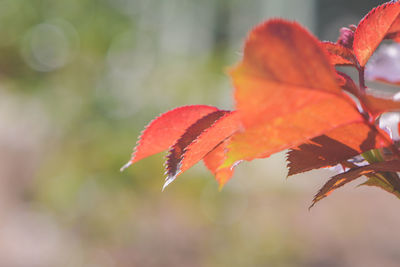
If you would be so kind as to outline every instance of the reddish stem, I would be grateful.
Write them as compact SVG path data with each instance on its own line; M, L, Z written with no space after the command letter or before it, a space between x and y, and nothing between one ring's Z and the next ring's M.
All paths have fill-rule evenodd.
M366 89L365 80L365 67L361 67L358 69L359 73L359 86L362 94L364 94Z

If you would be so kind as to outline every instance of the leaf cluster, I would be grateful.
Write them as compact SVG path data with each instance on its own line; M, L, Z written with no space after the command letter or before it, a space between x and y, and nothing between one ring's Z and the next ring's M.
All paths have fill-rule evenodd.
M234 167L244 160L249 161L258 158L265 158L276 152L289 149L287 156L289 176L311 170L339 165L343 168L343 172L330 178L315 196L311 206L338 188L364 175L368 180L361 185L376 186L400 197L400 150L392 135L378 127L381 115L387 112L400 111L400 102L393 97L385 98L370 93L365 83L365 71L367 63L384 39L400 42L400 1L390 1L371 10L357 25L342 28L336 42L320 41L298 23L279 19L269 20L255 27L249 34L245 43L243 59L229 71L234 84L235 110L230 111L204 105L186 106L174 109L159 116L146 127L140 137L131 159L125 167L158 152L169 150L166 163L166 180L164 188L179 175L201 160L215 176L221 188L233 175ZM359 74L358 84L352 78L337 70L336 66L348 66L356 69ZM398 85L400 81L393 81L379 76L379 80Z

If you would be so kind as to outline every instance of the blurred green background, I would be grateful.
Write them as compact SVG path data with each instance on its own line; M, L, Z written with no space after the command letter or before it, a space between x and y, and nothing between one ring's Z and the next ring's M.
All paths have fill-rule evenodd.
M225 69L240 60L243 42L248 31L256 24L270 17L282 17L299 21L320 38L335 40L340 27L357 22L369 10L382 1L324 1L302 0L298 1L180 0L0 0L0 266L290 266L397 266L400 259L400 202L392 196L374 188L354 188L355 183L340 190L308 211L312 196L333 172L326 170L299 175L286 180L285 154L281 153L269 158L241 164L234 177L220 193L212 175L200 163L181 176L161 194L164 154L150 157L120 173L119 168L128 161L137 137L145 125L158 114L179 106L191 104L206 104L226 108L233 108L232 87Z

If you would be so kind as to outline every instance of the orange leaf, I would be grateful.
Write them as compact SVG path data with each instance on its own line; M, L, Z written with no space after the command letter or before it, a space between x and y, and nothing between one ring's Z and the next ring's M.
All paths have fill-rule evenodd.
M176 142L176 141L185 131L188 127L201 118L209 113L219 110L215 107L203 105L193 105L191 106L187 106L176 108L161 115L148 124L148 125L142 133L134 150L131 160L123 168L140 160L151 155L158 153L167 149Z
M171 148L167 156L167 160L166 165L167 169L167 173L169 177L175 177L181 170L181 162L188 146L201 135L203 131L204 131L212 125L219 119L228 113L228 111L217 110L203 117L191 125L185 132L176 142Z
M391 27L400 14L400 2L395 2L391 1L381 5L375 8L368 13L360 22L355 32L353 45L353 49L356 56L359 62L360 66L365 66L367 62L378 46L382 41L388 33Z
M214 174L216 179L219 184L219 188L221 189L232 176L234 171L233 171L231 167L228 167L220 169L219 168L223 163L226 159L226 153L227 147L226 147L229 141L229 139L227 139L221 143L214 149L206 155L203 159L205 166Z
M336 80L336 73L332 67L325 51L321 46L319 41L308 32L297 24L279 20L272 20L257 27L251 32L246 43L243 60L231 73L236 88L235 95L238 110L244 126L244 131L233 136L228 153L228 158L223 167L228 166L241 159L251 160L257 157L265 157L282 150L299 145L309 139L346 124L363 120L352 100L343 93Z
M315 205L315 203L327 196L331 193L336 189L358 178L363 175L373 174L379 172L396 172L400 171L400 160L392 160L394 161L378 162L374 163L361 167L353 168L346 172L333 176L319 191L315 196L312 204L310 208Z
M293 149L288 152L288 158L289 176L314 169L333 166L369 150L376 148L386 147L391 145L390 138L384 131L368 125L367 123L362 122L347 125L343 127L337 128L321 136L312 139L308 142Z
M382 96L381 97L371 94L360 95L360 100L366 108L367 110L373 118L375 118L385 112L396 111L400 111L400 101L396 101L392 98L390 98Z
M201 119L190 127L171 149L167 157L167 172L168 176L164 187L173 181L177 175L184 172L206 156L211 151L215 148L222 142L236 132L240 126L240 122L236 112L222 111L217 111Z
M356 65L357 61L351 49L350 49L339 44L334 43L330 42L322 42L322 46L328 51L330 60L332 65Z

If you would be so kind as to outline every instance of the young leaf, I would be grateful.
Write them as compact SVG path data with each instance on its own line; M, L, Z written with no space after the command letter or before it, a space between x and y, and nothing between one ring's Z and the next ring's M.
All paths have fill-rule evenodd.
M226 152L227 148L226 147L229 141L229 139L227 139L221 143L214 149L206 155L203 159L205 166L215 175L215 179L216 179L219 185L219 189L221 190L224 185L229 181L232 176L234 171L231 167L228 167L220 169L218 168L222 165L226 158Z
M389 32L390 28L398 17L400 13L400 2L390 1L375 8L368 13L360 22L355 32L354 36L353 49L356 56L359 62L360 66L365 66L367 62L378 46Z
M328 42L324 41L326 42L322 42L322 46L328 51L330 60L332 65L357 65L357 61L351 49L348 48L336 43Z
M400 160L394 160L392 161L378 162L368 165L361 167L352 168L352 169L346 172L333 176L319 191L315 196L312 204L310 208L315 205L315 203L327 196L331 193L336 189L358 178L363 175L374 174L381 172L396 172L400 171Z
M356 26L354 25L350 25L349 28L345 27L341 28L339 37L336 43L347 48L352 49L353 45L354 37L354 33L356 29Z
M314 169L333 166L369 150L376 148L386 147L391 145L390 138L385 132L363 122L361 123L356 123L337 128L321 136L312 139L308 142L299 146L289 151L287 155L288 165L289 171L288 176L289 176Z
M338 85L335 71L332 67L325 51L318 40L296 23L292 23L280 20L272 20L257 27L251 32L246 43L242 62L231 72L236 90L235 95L237 108L244 126L244 131L234 135L228 151L228 158L224 165L225 167L239 160L251 160L257 157L265 157L282 150L299 145L309 139L323 134L332 129L354 122L361 122L363 119L352 100L344 94Z
M236 112L222 111L217 111L204 117L190 127L186 132L176 143L171 149L167 157L167 173L168 175L166 185L173 181L177 175L184 172L206 156L211 151L218 146L221 142L230 137L233 133L237 131L240 126L240 122Z
M199 119L208 114L219 110L215 107L203 105L193 105L191 106L187 106L176 108L161 115L148 124L148 125L142 133L135 148L131 159L125 167L151 155L158 153L167 149L176 142L177 139L184 133L187 128Z

